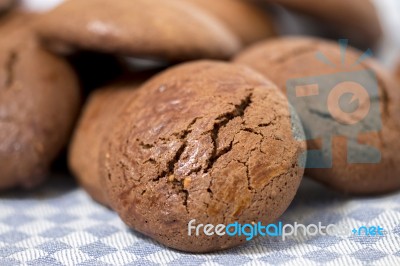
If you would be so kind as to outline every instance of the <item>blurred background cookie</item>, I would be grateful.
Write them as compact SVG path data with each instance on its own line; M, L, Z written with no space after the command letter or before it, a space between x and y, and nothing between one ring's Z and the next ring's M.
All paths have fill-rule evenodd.
M81 116L74 132L75 132L69 148L69 166L74 175L85 190L97 201L105 205L109 205L105 193L100 181L100 147L105 140L107 135L111 130L111 126L114 121L119 119L118 115L120 110L131 101L136 99L137 87L155 73L152 71L131 73L130 76L118 81L114 82L106 87L97 90L92 93L86 103Z
M12 7L16 2L16 0L0 0L0 13L5 11Z
M352 43L361 48L370 48L376 45L379 40L382 36L382 30L377 11L370 0L354 0L350 1L342 0L327 0L323 1L303 0L261 0L273 4L278 5L300 14L307 16L315 21L306 23L307 27L315 28L322 27L320 33L326 36L327 31L331 32L330 37L337 38L346 38L350 39ZM290 27L295 28L299 26L290 23ZM286 25L286 20L281 22Z
M305 149L304 144L295 140L292 134L288 103L280 91L264 77L248 68L226 63L207 61L196 61L171 68L157 75L141 86L134 97L130 97L129 104L124 107L110 127L111 131L103 144L104 149L100 156L101 165L105 170L101 177L110 204L119 214L125 223L137 230L172 248L194 252L203 252L225 249L246 242L243 237L199 235L195 242L188 234L188 221L195 219L196 223L227 224L231 222L248 223L259 221L266 224L275 220L285 211L296 193L303 171L297 163L299 154ZM302 131L300 123L293 123L300 138Z
M333 159L333 166L326 169L321 169L322 165L315 166L316 169L305 169L307 175L332 187L348 193L365 194L381 193L395 190L400 188L400 156L398 152L400 145L397 139L400 132L400 122L398 118L400 114L400 92L391 78L374 60L354 49L347 47L341 47L336 43L319 39L303 37L296 38L282 38L260 43L252 47L238 55L235 62L249 66L263 74L274 82L289 96L287 88L296 79L304 79L310 77L314 77L304 89L311 91L309 96L301 99L306 99L301 113L305 114L302 120L305 130L316 137L308 142L308 149L315 149L324 151L320 158L327 163L331 154ZM326 99L323 92L329 89L333 90L336 85L341 84L343 78L354 83L346 83L345 88L351 92L356 90L362 85L371 90L368 98L363 98L357 93L357 109L340 112L344 106L340 107L338 103ZM362 158L370 156L365 147L358 144L366 144L380 151L381 157L380 162L360 163L348 163L348 156L350 152L359 152ZM333 136L333 142L323 143L321 139L324 135L318 135L322 132ZM375 116L364 120L359 111L364 109ZM318 84L316 80L320 79L326 83ZM308 159L316 162L318 158ZM353 119L350 123L347 118ZM351 143L350 138L355 138ZM375 88L376 94L372 94Z
M228 27L241 41L245 46L255 42L275 35L276 33L275 26L272 19L269 14L254 3L250 1L236 0L220 0L216 1L202 0L188 0L187 2L192 3L210 13L216 17Z
M108 203L99 179L99 151L101 143L104 139L104 136L109 132L111 123L114 119L118 119L117 115L119 108L124 106L129 97L135 88L123 87L116 85L111 88L98 90L91 95L87 102L77 127L70 147L69 158L69 162L70 168L80 184L95 200L107 206Z
M7 38L3 38L0 45L0 110L0 189L18 186L29 188L41 182L44 178L51 163L66 143L79 109L80 95L78 84L75 74L69 65L63 60L42 49L26 26L22 29L16 28L12 22L9 26L2 25L0 31L2 35L6 33ZM17 18L23 21L26 18Z
M38 31L48 45L54 49L68 51L70 47L74 47L129 56L144 57L175 61L202 58L215 58L222 59L231 57L240 47L240 42L236 36L218 20L201 9L179 0L162 1L154 0L121 0L117 1L97 0L87 0L83 1L67 1L44 15L37 28Z

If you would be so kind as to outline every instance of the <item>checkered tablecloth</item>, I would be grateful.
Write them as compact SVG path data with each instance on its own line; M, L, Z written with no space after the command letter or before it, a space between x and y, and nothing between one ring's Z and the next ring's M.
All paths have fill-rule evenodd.
M0 194L0 265L155 265L159 264L178 265L266 265L270 264L293 265L318 265L322 264L335 265L400 265L400 193L376 197L362 198L345 197L307 180L303 183L293 203L281 220L286 223L301 222L305 224L321 222L325 224L332 224L353 226L372 225L382 225L385 230L385 236L322 236L304 237L303 235L283 241L276 238L259 238L240 247L216 253L201 255L194 255L172 250L158 244L144 236L127 228L114 212L96 203L68 177L55 177L44 186L34 192L14 191Z
M400 193L396 193L377 197L346 197L305 179L292 205L280 220L286 223L311 223L336 224L340 226L356 227L366 225L379 225L384 227L386 236L321 236L305 237L301 236L283 241L276 238L259 238L240 247L221 252L202 255L193 255L168 249L142 235L127 228L114 212L96 203L81 189L76 185L71 177L54 177L41 188L32 192L13 191L0 194L0 266L17 265L153 265L161 264L178 265L266 265L270 264L291 265L400 265ZM388 64L387 59L395 59L399 40L398 29L391 18L397 18L392 6L398 4L398 0L374 0L384 20L385 38L381 45L381 60ZM26 8L34 10L44 10L57 4L63 0L20 0Z

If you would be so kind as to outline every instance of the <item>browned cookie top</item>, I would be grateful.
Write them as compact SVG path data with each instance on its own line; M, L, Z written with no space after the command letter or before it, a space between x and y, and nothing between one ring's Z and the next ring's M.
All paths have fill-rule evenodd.
M116 1L100 0L87 0L83 1L67 1L49 13L45 15L37 30L52 46L69 45L87 49L141 57L147 57L170 60L184 60L198 58L230 58L240 47L238 39L220 22L202 10L179 0L160 1L156 0L120 0Z
M291 201L298 187L303 171L297 164L299 154L305 147L293 137L287 101L275 86L260 75L245 67L210 61L201 61L181 65L170 69L153 78L141 87L135 99L118 114L119 118L110 126L111 132L104 144L101 155L105 168L101 178L112 206L128 225L170 247L193 252L203 252L223 249L243 243L244 237L208 236L188 237L187 223L194 218L197 223L226 224L230 222L272 222L283 213ZM294 123L296 134L303 134L299 124Z
M216 1L202 0L189 0L186 2L190 2L200 7L214 15L224 23L232 32L236 34L244 45L247 45L268 37L275 35L275 31L273 23L267 12L262 10L257 6L249 1L237 0L220 0Z
M362 129L357 139L359 143L367 144L380 150L382 158L380 163L361 163L351 164L347 162L347 137L340 137L336 127L329 128L334 136L333 143L333 168L327 169L306 169L306 174L340 190L351 193L364 194L379 193L394 190L400 188L400 157L397 151L400 149L400 143L397 138L400 131L400 107L398 103L400 99L400 91L386 72L371 58L358 63L362 53L351 48L347 49L344 62L338 43L303 37L296 38L292 37L272 40L255 45L237 56L235 62L252 67L272 80L280 87L282 91L286 91L287 82L292 79L329 75L327 78L334 81L339 74L344 72L352 82L353 72L362 71L372 71L372 76L376 76L379 98L370 98L371 102L380 101L379 105L380 111L378 119L382 120L382 130L368 130L368 128ZM317 115L332 120L331 114L316 107L322 106L317 97L309 100L308 108ZM320 139L314 139L309 142L310 148L320 149L322 145ZM303 120L304 127L308 129L316 123L313 119Z
M10 32L0 43L0 170L0 189L16 186L31 187L42 180L50 164L66 142L79 108L79 90L76 77L72 70L67 63L42 49L28 30Z

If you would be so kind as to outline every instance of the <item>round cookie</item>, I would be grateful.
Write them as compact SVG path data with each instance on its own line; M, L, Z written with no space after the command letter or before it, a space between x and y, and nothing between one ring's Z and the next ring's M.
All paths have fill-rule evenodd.
M370 0L354 0L350 1L344 0L328 0L324 1L304 0L263 0L271 3L278 4L290 9L310 16L328 25L338 32L341 38L349 38L352 43L356 43L365 47L373 46L378 41L382 34L382 30L376 9Z
M309 95L305 101L307 104L300 113L304 113L302 120L305 131L314 136L322 133L334 135L331 152L327 151L321 158L328 163L330 153L333 159L333 167L328 169L316 168L306 169L306 175L344 192L359 194L371 194L392 191L400 188L400 157L398 153L400 146L398 139L400 128L400 108L398 104L400 100L400 91L386 72L372 59L362 60L361 53L351 48L347 48L344 61L338 44L317 39L303 37L293 38L288 37L260 43L244 51L236 57L235 62L252 67L276 83L285 93L287 84L293 84L293 79L303 79L309 77L319 77L325 83L311 82L318 85L320 89L329 89L338 88L335 84L342 84L347 81L355 83L345 85L352 90L359 88L357 84L362 84L370 88L375 88L377 95L365 100L360 96L357 109L362 110L370 103L377 107L370 118L362 120L363 116L358 112L348 109L349 115L338 112L333 101L328 103L323 99L333 99ZM347 142L348 136L354 136L353 128L356 134L358 143L368 145L380 151L381 159L380 163L348 163L347 156L347 151L354 152L360 147L354 143ZM322 145L320 136L308 142L308 149L318 149L330 147L330 143ZM366 147L359 150L367 156ZM325 95L322 90L315 95ZM359 162L359 156L349 155L354 157ZM350 122L349 117L355 120Z
M83 1L67 1L43 16L43 18L37 27L39 33L51 48L63 50L70 46L92 50L138 57L154 58L174 61L187 60L199 58L213 58L220 59L229 58L240 49L240 43L236 36L220 22L212 16L198 8L179 0L160 1L156 0L120 0L116 1L100 0L87 0Z
M195 224L226 224L237 221L241 223L261 222L265 224L274 221L286 210L295 194L303 173L298 164L298 157L305 147L304 143L297 141L294 136L302 137L302 127L294 120L293 133L287 101L277 87L257 73L247 68L226 63L207 61L201 61L184 64L168 69L142 85L133 99L118 113L118 117L110 127L111 131L101 147L100 160L103 170L100 178L110 203L127 225L172 248L193 252L206 252L229 248L245 242L245 236L236 237L212 235L188 236L188 223L195 218Z
M110 127L113 121L118 118L117 114L122 107L135 98L136 88L154 73L136 73L130 78L110 85L104 88L94 91L89 97L80 118L70 145L68 159L70 168L82 186L91 196L95 200L105 205L109 205L105 194L100 182L100 163L99 159L100 151L100 147L110 130Z
M40 47L28 30L17 30L13 32L10 31L0 44L0 109L0 189L4 189L19 186L29 188L41 182L44 178L49 166L67 141L79 108L80 94L77 80L74 72L65 61L47 52Z
M275 35L275 29L272 20L267 13L259 9L255 4L248 1L238 0L220 0L216 1L202 0L188 0L192 3L207 11L219 19L234 33L239 37L243 45L247 45Z
M116 119L115 114L118 110L128 98L133 91L126 88L109 88L95 91L89 98L74 134L69 153L69 165L71 170L77 178L80 184L95 200L105 205L108 205L103 189L100 184L99 175L99 151L100 145L110 128L111 122Z

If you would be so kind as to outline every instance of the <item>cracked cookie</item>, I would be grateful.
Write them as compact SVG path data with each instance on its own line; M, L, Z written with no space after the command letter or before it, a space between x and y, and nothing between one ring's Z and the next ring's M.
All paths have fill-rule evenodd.
M333 166L329 168L306 169L306 175L326 184L331 187L348 193L361 194L372 194L392 191L400 188L400 156L398 152L400 145L398 138L400 131L400 122L398 118L400 114L400 91L396 87L392 78L371 58L362 58L360 52L351 48L347 49L344 57L338 44L322 40L304 37L288 37L260 43L244 51L236 57L235 62L251 67L263 74L277 84L283 92L287 90L287 84L291 84L291 79L303 79L309 77L323 78L325 83L319 84L314 81L321 91L314 97L310 94L307 101L307 105L300 113L306 114L302 120L306 132L316 136L308 142L308 148L327 151L321 158L328 163L332 154ZM333 90L344 81L355 81L347 89L357 89L358 84L370 88L375 88L377 94L369 93L366 100L361 97L357 99L359 106L354 110L350 110L340 113L335 106L341 109L350 107L345 105L341 107L333 102L327 104L324 91L325 87ZM367 147L360 144L380 150L381 158L380 163L367 163L376 160L372 157L364 162L348 163L348 156L359 160L374 153L367 153ZM370 110L368 103L377 107L373 117L364 120L357 117L364 117L356 110ZM333 136L333 141L323 145L320 134L323 130L327 130L324 134ZM349 142L349 132L353 138L356 133L354 142ZM355 119L353 125L346 119L350 117ZM357 157L353 154L358 151ZM308 90L312 92L311 85ZM346 129L343 124L348 125Z
M266 12L262 10L256 5L253 3L240 0L220 0L216 1L202 0L189 0L185 2L190 2L209 12L224 23L241 41L243 45L247 45L275 35L275 29L272 20Z
M99 0L87 0L83 1L67 1L45 15L37 27L38 32L49 46L57 50L68 50L69 46L136 57L144 57L174 61L188 60L199 58L213 58L220 59L229 58L240 49L240 43L236 36L219 21L201 9L179 0L160 1L156 0L121 0L117 1Z
M188 236L188 222L194 218L198 224L226 224L237 221L241 223L261 222L265 224L275 221L288 207L296 192L304 171L298 164L299 154L305 150L305 144L296 140L294 136L302 138L302 126L294 120L293 131L287 100L274 84L249 68L226 63L209 61L197 61L173 67L157 75L141 86L136 95L118 112L117 117L109 127L109 132L101 147L100 160L102 168L100 178L110 203L127 225L169 247L190 252L206 252L224 249L245 243L245 236L236 237L211 235Z
M0 46L0 170L0 189L18 186L28 188L32 187L41 182L44 178L49 166L67 141L79 108L80 96L78 84L75 74L68 64L63 60L47 52L41 48L26 27L20 30L16 29L11 30L6 27L8 33L6 39L2 39ZM0 31L3 35L3 25Z

